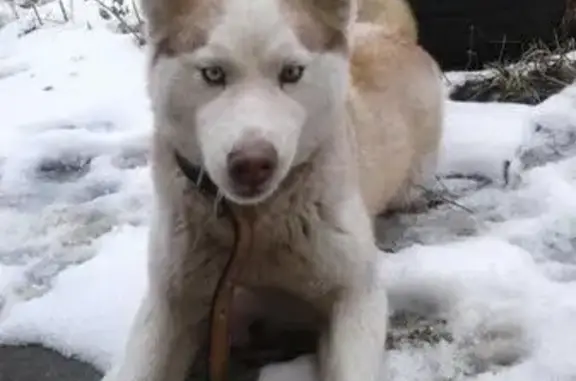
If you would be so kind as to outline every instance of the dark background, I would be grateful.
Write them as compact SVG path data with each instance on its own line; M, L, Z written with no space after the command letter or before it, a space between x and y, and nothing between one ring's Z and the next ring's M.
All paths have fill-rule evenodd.
M554 46L557 32L565 37L572 32L568 28L562 28L563 20L570 3L575 1L565 0L409 0L419 24L420 42L439 62L444 70L465 69L478 69L490 61L511 60L518 58L527 48L530 41L541 40ZM503 39L507 41L503 46Z

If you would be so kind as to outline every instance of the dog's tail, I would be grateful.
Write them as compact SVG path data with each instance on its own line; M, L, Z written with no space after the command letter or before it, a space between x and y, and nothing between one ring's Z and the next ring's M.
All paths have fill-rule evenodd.
M358 20L372 23L380 25L386 29L390 33L415 43L418 41L418 29L416 20L411 7L406 0L359 0Z

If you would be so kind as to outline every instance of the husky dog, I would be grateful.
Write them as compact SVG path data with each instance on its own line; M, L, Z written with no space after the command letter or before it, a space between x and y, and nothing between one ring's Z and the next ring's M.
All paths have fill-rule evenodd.
M134 323L125 349L105 381L182 381L206 337L206 324L213 294L234 245L234 229L229 217L219 211L220 202L251 210L257 216L251 261L241 276L243 287L278 289L311 303L327 320L318 351L318 378L327 381L374 381L377 377L385 345L388 311L385 288L373 265L379 254L373 230L373 217L386 210L409 207L419 198L415 190L434 166L441 128L443 96L439 70L434 60L417 44L416 26L409 7L401 0L299 0L142 0L149 27L150 56L148 87L155 117L152 157L152 171L156 203L149 245L149 286Z

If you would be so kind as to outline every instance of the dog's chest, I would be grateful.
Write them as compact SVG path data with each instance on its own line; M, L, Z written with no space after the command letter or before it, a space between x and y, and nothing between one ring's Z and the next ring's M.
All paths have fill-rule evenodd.
M242 279L248 286L273 286L298 294L308 293L310 289L322 293L324 288L317 272L316 263L317 248L314 243L314 236L320 227L316 209L313 204L295 202L286 205L286 207L267 211L259 215L258 222L255 227L253 247L248 263L244 268Z
M296 264L303 266L309 261L310 256L314 255L314 250L311 233L312 219L310 215L301 210L294 210L287 213L271 213L259 216L259 219L254 228L254 235L253 250L251 254L251 267L273 267L281 265Z

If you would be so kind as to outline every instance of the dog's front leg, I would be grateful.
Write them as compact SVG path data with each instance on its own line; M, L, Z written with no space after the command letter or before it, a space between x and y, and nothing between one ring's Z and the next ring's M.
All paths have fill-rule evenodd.
M106 376L103 381L162 381L167 380L184 381L186 373L197 349L200 340L194 334L194 328L189 329L190 322L185 321L186 314L179 310L180 306L172 305L149 292L144 299L135 318L126 347L115 367Z
M368 280L359 280L351 287L342 291L335 303L330 327L322 344L320 364L321 380L326 381L376 381L378 376L384 353L387 329L388 311L387 296L384 287L377 282L375 284Z
M388 320L388 301L386 289L383 279L378 275L377 258L380 253L376 246L368 216L362 212L362 205L357 201L335 212L334 226L338 229L326 229L321 235L319 250L322 268L330 272L336 281L336 296L332 301L331 317L330 324L322 340L320 348L320 375L322 381L376 381L380 372L385 348Z
M149 264L149 288L136 316L123 355L103 381L184 381L187 373L206 337L206 323L209 316L210 302L226 257L202 249L202 240L196 246L197 250L190 249L188 231L171 227L171 222L166 220L163 225L159 224L152 228Z

